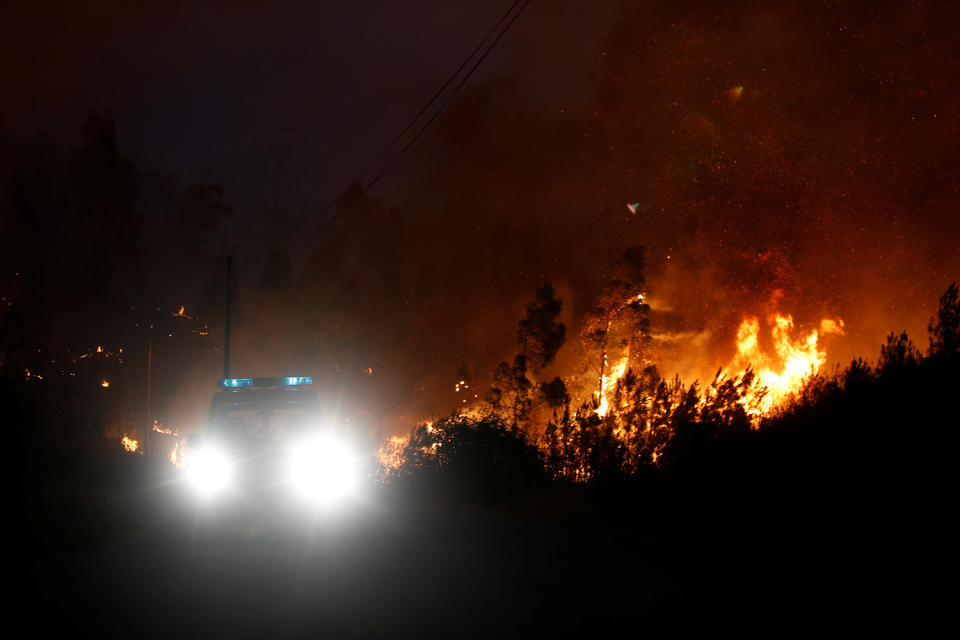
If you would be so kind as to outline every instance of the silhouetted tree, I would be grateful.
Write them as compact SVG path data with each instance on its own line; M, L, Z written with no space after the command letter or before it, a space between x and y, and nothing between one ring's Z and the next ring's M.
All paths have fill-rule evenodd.
M874 368L866 361L861 358L855 358L843 372L841 376L844 390L851 391L866 384L874 379Z
M398 210L370 197L358 184L353 184L336 204L336 213L314 246L314 250L298 276L304 325L310 328L303 350L325 359L329 358L338 368L359 371L372 360L382 357L387 350L384 345L405 339L404 328L397 317L384 323L384 309L399 308L407 292L404 269L403 223Z
M534 403L534 398L533 394L534 386L528 376L527 361L526 356L517 353L512 363L502 362L498 364L494 371L493 378L493 386L488 393L487 400L494 410L506 414L512 427L517 427L528 419Z
M559 377L554 377L551 381L545 382L540 382L538 385L539 392L546 405L552 409L556 409L568 406L570 401L570 397L563 379Z
M546 283L537 290L533 299L525 307L525 314L518 323L517 334L518 353L512 363L502 362L495 368L492 387L487 396L487 401L495 411L503 412L507 415L512 426L517 427L528 419L533 408L538 402L545 402L552 408L558 408L566 395L566 388L561 378L554 378L552 382L535 384L531 376L552 362L565 339L566 327L557 321L563 302L556 296L552 284Z
M626 462L629 472L635 472L645 465L657 464L663 451L674 435L678 425L696 419L699 397L696 383L686 386L677 375L672 381L663 380L654 366L649 366L639 374L629 371L619 382L615 391L615 401L607 419L616 422L618 431L628 443L629 455Z
M86 221L89 231L89 255L76 284L85 299L100 314L125 308L129 303L131 294L142 286L143 280L139 257L142 221L135 208L138 191L133 165L118 153L115 124L112 115L93 112L85 119L82 129L82 142L70 162L75 204L79 216Z
M905 331L897 335L892 332L887 336L885 344L881 346L881 352L877 365L877 369L882 371L917 366L922 356Z
M566 326L556 321L562 308L562 302L555 294L552 284L546 282L536 292L533 300L525 306L525 316L518 322L517 339L521 354L525 356L532 371L538 371L552 362L565 339Z
M491 415L478 419L465 416L455 415L430 425L420 425L413 433L403 454L404 458L399 470L401 480L411 481L426 493L439 493L451 498L486 501L515 496L539 485L546 478L538 451L519 430L513 428L497 416Z
M741 433L749 430L751 426L751 415L759 411L765 393L755 387L756 373L749 367L741 374L730 378L721 369L716 375L710 386L705 389L699 413L699 421L718 425L722 433Z
M929 353L933 357L954 356L960 349L960 292L955 281L948 288L940 299L937 315L931 318L928 327L930 339Z

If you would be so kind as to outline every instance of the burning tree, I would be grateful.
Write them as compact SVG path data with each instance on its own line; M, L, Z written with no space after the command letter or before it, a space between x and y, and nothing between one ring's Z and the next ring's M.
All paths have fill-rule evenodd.
M646 248L639 245L628 248L612 266L608 282L595 305L588 314L581 334L588 356L589 366L597 373L595 396L598 414L602 417L608 410L608 397L618 381L630 367L646 364L646 351L650 341L649 324L649 306L646 302L645 258ZM616 362L611 364L611 354L615 354Z

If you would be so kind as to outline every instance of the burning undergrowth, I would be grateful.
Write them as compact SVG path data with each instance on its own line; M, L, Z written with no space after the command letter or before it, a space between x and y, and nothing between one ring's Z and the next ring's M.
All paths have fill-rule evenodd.
M638 246L627 249L608 269L606 286L586 315L577 340L567 348L577 352L580 363L575 372L560 372L554 363L565 341L566 327L559 321L562 303L549 283L539 289L518 324L516 356L495 367L492 385L484 398L460 406L453 415L467 421L481 421L495 417L510 429L522 432L538 446L547 467L557 476L581 482L614 470L632 472L662 463L669 455L671 442L683 425L708 424L721 433L740 433L759 429L798 399L810 383L823 375L829 340L845 335L844 322L840 317L823 317L812 326L795 322L793 315L781 308L785 293L775 289L764 305L764 315L742 314L726 347L717 348L711 332L652 326L651 317L671 318L669 313L650 295L645 277L646 251ZM411 457L441 457L442 441L430 437L435 428L430 421L417 427L409 438L392 436L379 453L386 476L399 471ZM700 363L724 359L707 380L684 378L679 369L685 359L672 360L670 355L698 349ZM458 392L464 381L455 383Z
M940 381L944 374L954 375L960 346L960 307L956 285L952 285L941 299L937 315L929 322L930 348L924 356L905 333L889 335L875 366L857 358L846 369L825 373L825 337L843 335L843 321L824 317L816 328L796 328L790 316L774 311L763 320L748 314L737 328L735 357L706 384L683 381L679 376L665 377L655 362L647 360L638 368L627 364L648 341L641 331L632 332L634 349L622 351L619 340L612 345L618 357L611 367L602 346L599 356L604 371L579 382L575 376L567 379L580 395L569 395L563 377L547 382L538 381L535 370L524 369L524 340L521 332L521 353L512 365L512 387L494 390L485 401L461 410L438 423L426 422L415 427L409 437L392 436L379 452L383 477L394 479L428 470L433 474L459 456L464 442L455 437L460 431L478 439L471 429L492 430L500 435L483 436L488 440L520 438L536 447L540 461L551 475L578 483L635 474L677 461L680 434L697 431L712 437L738 436L794 420L805 411L824 411L817 403L840 394L852 394L841 402L850 404L871 385L879 389L919 375ZM534 301L520 325L529 324L543 307ZM549 313L539 319L548 327L556 318ZM536 297L541 303L550 290L544 286Z

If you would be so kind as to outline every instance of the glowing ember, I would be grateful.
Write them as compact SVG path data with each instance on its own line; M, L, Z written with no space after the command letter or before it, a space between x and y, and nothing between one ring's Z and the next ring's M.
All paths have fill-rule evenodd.
M744 89L743 86L734 86L724 92L724 96L731 102L735 102L739 101L743 94Z
M110 382L108 380L104 379L101 382L100 386L103 388L107 388L110 386Z

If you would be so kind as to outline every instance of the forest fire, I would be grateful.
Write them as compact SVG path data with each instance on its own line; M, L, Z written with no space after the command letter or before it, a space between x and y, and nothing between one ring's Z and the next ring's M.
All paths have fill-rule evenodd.
M819 372L826 361L826 353L820 343L820 337L829 334L843 334L844 323L841 319L822 319L819 330L815 329L794 339L791 335L794 329L793 316L775 313L766 318L773 344L773 353L766 353L761 346L761 329L759 319L755 316L746 316L738 327L736 342L738 352L725 371L741 376L750 366L756 374L757 380L751 392L751 402L748 411L756 421L785 403L801 389L805 379Z
M817 2L373 2L359 3L95 3L92 10L13 1L3 14L5 101L0 113L0 393L7 435L15 626L94 636L255 635L391 637L525 634L551 637L704 632L821 628L937 630L951 623L952 597L931 577L950 572L960 354L960 2L821 0Z

